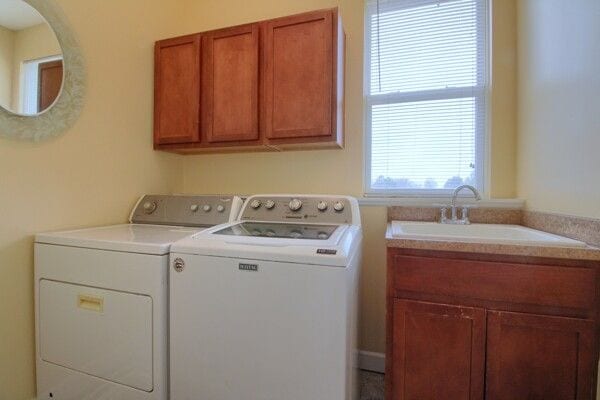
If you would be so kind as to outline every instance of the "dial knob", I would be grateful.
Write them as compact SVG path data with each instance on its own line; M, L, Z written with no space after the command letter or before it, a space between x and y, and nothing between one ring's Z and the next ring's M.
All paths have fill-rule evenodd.
M193 212L197 212L199 208L200 207L196 204L194 204L190 206L190 210Z
M217 211L220 213L224 212L225 208L223 205L218 205L217 207Z
M146 214L151 214L156 210L157 206L158 205L154 202L152 202L148 201L143 204L143 209Z
M328 239L328 234L324 232L319 232L317 236L319 240L320 239L323 240Z
M338 201L334 203L333 207L335 211L340 212L344 210L344 204L342 202Z
M327 210L328 206L327 202L323 201L319 201L317 205L318 210L322 212Z
M302 201L298 199L292 199L289 203L289 209L293 211L297 211L301 209L302 207Z
M251 208L256 209L260 208L261 204L260 200L254 199L250 204Z
M275 205L275 202L272 200L267 200L265 203L265 207L270 210L271 209L273 209Z
M204 212L208 212L213 208L209 205L207 204L203 206L203 210Z
M290 235L291 238L297 239L302 238L303 235L301 231L296 230L292 230L289 235Z

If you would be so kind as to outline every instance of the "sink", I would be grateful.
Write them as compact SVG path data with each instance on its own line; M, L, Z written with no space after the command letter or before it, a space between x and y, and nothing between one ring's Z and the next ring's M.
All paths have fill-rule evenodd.
M392 221L392 234L393 238L419 240L432 240L483 243L538 246L582 248L588 246L583 242L517 225L483 224L456 225L431 222Z

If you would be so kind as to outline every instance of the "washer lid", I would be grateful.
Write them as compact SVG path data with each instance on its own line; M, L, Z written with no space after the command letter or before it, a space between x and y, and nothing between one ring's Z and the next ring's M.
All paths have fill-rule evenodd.
M292 263L343 267L347 265L359 246L362 236L360 227L346 224L340 225L299 224L285 223L281 224L257 222L240 222L212 228L181 240L173 244L171 248L172 253L226 257L245 259L287 262Z
M158 255L168 254L172 243L198 232L204 228L197 228L134 224L122 224L109 226L40 234L36 235L35 242L49 244L95 249L127 252Z
M338 227L337 225L299 224L280 223L270 222L254 222L250 221L228 226L222 229L213 231L213 235L222 235L244 237L263 237L298 240L328 240Z

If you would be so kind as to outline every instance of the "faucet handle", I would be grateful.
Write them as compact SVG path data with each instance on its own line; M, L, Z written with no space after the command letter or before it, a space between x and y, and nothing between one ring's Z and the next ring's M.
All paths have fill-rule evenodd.
M446 205L441 205L440 212L440 223L445 223L447 220L447 212L448 206Z
M469 209L472 208L468 205L463 205L462 207L461 214L461 218L464 224L470 224L469 218L468 215Z

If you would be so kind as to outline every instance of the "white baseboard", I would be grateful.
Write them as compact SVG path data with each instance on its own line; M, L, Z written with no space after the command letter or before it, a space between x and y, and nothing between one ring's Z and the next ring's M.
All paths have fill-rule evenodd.
M370 371L381 373L385 373L385 354L381 353L365 351L358 351L358 364L360 369Z

